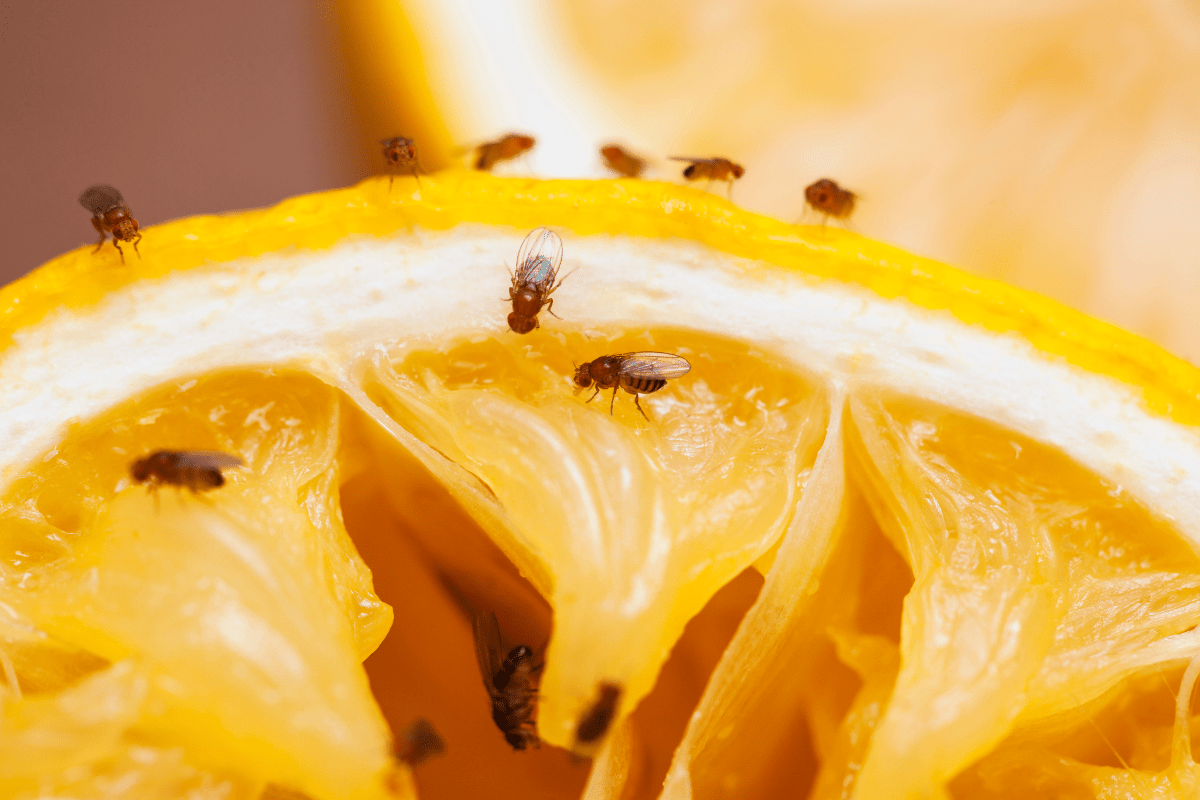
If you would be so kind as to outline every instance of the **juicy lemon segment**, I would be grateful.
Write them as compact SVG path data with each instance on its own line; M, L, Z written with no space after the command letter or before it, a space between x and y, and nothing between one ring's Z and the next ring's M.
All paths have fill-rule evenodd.
M547 742L573 747L575 727L605 680L623 687L618 719L649 693L660 668L686 624L716 592L773 546L789 519L825 420L822 394L777 361L743 346L691 332L672 331L579 335L543 331L524 337L485 338L427 349L411 344L392 355L391 373L376 377L394 399L392 415L430 445L485 481L507 512L512 525L501 544L529 574L554 576L543 590L555 610L555 627L541 684L538 732ZM572 358L579 360L640 349L672 352L691 360L694 372L639 400L649 419L642 418L628 393L572 396Z
M762 640L757 625L784 624L779 652L740 654L737 638L713 679L670 775L665 797L769 795L800 779L813 780L813 797L938 797L955 778L955 797L1011 796L1033 782L1016 764L1025 756L1065 793L1102 785L1088 763L1115 758L1122 769L1108 771L1106 788L1158 786L1164 796L1187 798L1198 774L1189 749L1171 750L1193 719L1185 703L1176 716L1174 702L1191 691L1189 681L1168 683L1162 668L1174 669L1200 648L1200 556L1166 524L1155 519L1126 494L1036 443L950 412L906 401L850 396L850 487L867 500L843 504L836 494L824 513L797 511L797 523L831 520L841 505L845 523L802 533L795 527L786 535L760 598L738 634ZM913 583L902 606L869 589L878 560L863 557L881 532L911 566ZM1104 715L1145 674L1152 675L1161 708L1154 725ZM1094 727L1100 734L1090 748L1064 747L1062 741ZM765 732L793 744L766 754L754 745ZM808 749L819 760L819 770L797 777L794 766ZM820 486L821 467L836 455L829 440L807 487ZM825 559L822 576L797 555L803 547ZM878 613L895 615L896 630L879 636ZM836 676L852 670L851 692L841 689ZM840 472L825 478L834 488L846 478Z
M338 511L338 394L306 375L270 376L241 373L191 380L139 398L74 428L41 465L13 484L5 498L4 602L28 632L10 685L35 697L24 713L26 726L57 731L61 738L30 773L28 751L0 747L0 776L12 778L9 797L39 785L82 790L78 769L123 760L186 783L189 775L250 788L258 776L320 796L378 796L383 790L370 781L388 767L388 733L358 665L385 636L393 613L372 591L370 575L349 540ZM152 494L128 478L128 464L153 446L238 453L248 467L229 471L218 496L197 496L168 488ZM79 694L92 706L73 720L62 708L80 706ZM58 675L28 674L46 662L57 665ZM36 700L39 693L63 691L58 700ZM115 777L95 774L95 785Z
M1133 671L1192 653L1198 637L1184 634L1200 622L1200 559L1170 529L1150 517L1115 486L1097 480L1036 445L948 414L857 404L853 412L870 478L866 488L885 524L912 565L916 583L905 605L901 672L858 781L866 794L898 786L902 776L920 782L943 784L1017 728L1062 723ZM1152 600L1133 588L1155 586Z
M818 585L845 586L833 567L835 543L844 525L845 492L841 397L835 397L831 419L795 512L755 604L751 607L713 674L676 754L664 784L663 797L678 800L694 797L774 796L811 781L815 764L800 711L806 686L806 667L817 654L813 647L822 618L813 601L817 598L832 599L838 608L846 605L835 589L819 595L814 591ZM819 689L824 692L832 688L823 678Z

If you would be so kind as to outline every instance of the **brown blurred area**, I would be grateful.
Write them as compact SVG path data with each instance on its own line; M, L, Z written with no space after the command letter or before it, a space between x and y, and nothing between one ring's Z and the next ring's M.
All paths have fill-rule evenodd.
M111 183L124 194L141 226L183 216L270 205L288 196L350 184L376 171L359 130L339 54L331 2L295 0L172 2L23 0L0 5L1 108L0 227L0 284L9 282L58 254L97 239L85 210L76 203L80 191L94 183Z

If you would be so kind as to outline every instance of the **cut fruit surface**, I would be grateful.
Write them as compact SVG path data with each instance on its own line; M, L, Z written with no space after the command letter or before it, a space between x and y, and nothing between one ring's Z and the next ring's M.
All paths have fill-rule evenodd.
M1190 749L1192 660L1200 655L1200 374L1149 344L1047 302L837 231L774 224L698 192L650 183L504 180L477 174L444 173L296 199L268 211L176 222L145 231L143 262L71 253L3 291L9 343L1 352L0 429L10 447L0 471L0 785L7 796L224 797L546 796L627 797L995 797L1027 789L1036 774L1062 791L1116 797L1134 785L1185 798L1200 781ZM472 617L495 612L506 648L526 644L538 660L537 750L513 753L496 727L474 653ZM562 234L566 279L540 329L523 337L507 330L506 266L536 224ZM639 349L681 354L692 371L642 398L575 393L574 364ZM220 489L199 495L132 485L129 462L156 448L227 451L245 460ZM390 738L421 716L445 738L447 753L412 770L390 757ZM606 684L621 688L607 732L582 743L576 731Z

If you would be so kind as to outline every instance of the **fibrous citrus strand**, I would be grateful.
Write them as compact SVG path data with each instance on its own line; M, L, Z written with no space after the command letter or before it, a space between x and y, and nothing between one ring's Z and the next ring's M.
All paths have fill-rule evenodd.
M673 767L666 797L704 796L767 787L781 774L780 760L750 745L771 731L784 738L788 715L778 707L791 701L791 715L805 718L822 761L815 797L861 797L938 796L953 777L1008 738L1049 754L1064 730L1091 725L1096 701L1131 675L1191 656L1198 643L1190 630L1200 619L1200 561L1181 537L1121 493L1050 450L977 421L910 401L886 401L862 391L851 396L851 496L864 492L876 518L912 567L916 582L904 605L902 634L893 655L885 638L867 634L845 591L856 583L850 564L871 582L872 561L842 556L864 527L849 504L850 522L836 538L816 595L804 600L803 589L815 579L811 564L790 562L800 516L784 539L758 604L748 614L741 633L776 624L759 635L756 650L738 636L716 674ZM822 708L831 670L820 661L822 627L836 643L838 654L859 674L862 686L841 722ZM806 697L790 698L774 688L765 703L759 686L778 687L781 672L811 681ZM770 653L771 662L757 661L762 639L807 640L807 647ZM1193 766L1177 759L1153 766L1180 786ZM1158 732L1139 727L1140 737L1170 734L1169 713ZM1089 784L1088 770L1076 762L1077 786ZM1128 773L1132 786L1151 773ZM826 539L810 532L808 547ZM740 708L742 718L721 709Z
M698 615L690 621L660 673L654 689L631 715L618 724L593 762L584 797L593 800L605 798L650 799L658 796L675 750L705 689L709 677L728 646L747 610L754 602L763 584L763 577L755 568L748 568L718 592Z
M1033 732L1018 732L954 781L951 788L955 796L992 800L1020 795L1066 797L1080 796L1102 800L1119 800L1130 797L1191 798L1200 790L1200 771L1195 767L1191 745L1200 729L1200 717L1192 717L1188 710L1195 688L1183 670L1166 668L1132 676L1123 682L1115 699L1088 704L1089 723L1054 736L1052 750Z
M573 747L575 726L604 680L623 686L620 714L628 713L648 691L684 626L719 588L772 547L790 518L814 443L822 434L823 400L791 370L744 346L693 333L663 331L610 336L551 333L423 347L411 343L393 353L392 364L376 378L398 401L392 415L430 445L484 480L501 502L511 522L506 550L533 562L528 572L554 576L548 589L556 623L540 691L539 734L552 743ZM571 392L572 360L637 350L676 352L693 362L692 373L641 401L652 421L643 421L627 394L617 397L614 417L609 414L610 393L590 404Z
M374 596L369 575L342 526L338 504L338 392L310 378L238 374L194 380L129 402L70 431L54 453L13 486L5 499L3 599L26 633L25 647L44 648L49 664L60 663L59 680L42 675L43 684L64 693L46 703L20 706L25 729L43 732L33 748L0 746L0 775L9 796L34 786L89 794L118 777L148 797L149 782L217 796L253 796L261 782L276 781L317 796L380 796L383 787L373 781L388 768L388 732L370 695L359 661L376 647L391 623L391 610ZM168 489L153 495L127 479L128 463L149 449L162 446L239 453L248 468L230 471L218 496L198 497ZM92 710L74 718L62 710L76 692L91 697ZM37 684L17 675L17 685L32 691ZM5 724L1 736L19 735L19 727ZM93 674L79 682L82 665Z
M842 564L830 569L837 534L844 526L845 491L841 399L837 399L822 443L795 514L788 527L755 605L750 609L714 673L676 755L662 793L671 800L712 796L770 796L777 792L804 789L793 780L814 769L796 733L797 709L806 686L798 678L812 658L812 645L821 615L813 608L811 587L817 578L838 586ZM833 593L824 593L825 599L835 599Z
M507 800L578 797L587 777L589 763L550 746L514 753L492 720L492 706L475 658L470 608L492 609L500 619L504 632L517 642L532 642L537 648L549 638L551 613L548 605L442 486L376 425L357 412L348 414L342 428L344 449L364 453L367 466L342 486L341 493L346 525L372 572L375 589L394 608L395 622L383 644L364 662L375 698L396 732L419 716L428 717L447 744L446 753L421 764L414 773L422 797L485 797Z
M906 602L901 673L858 780L865 797L910 777L913 793L927 785L940 786L1020 726L1063 724L1058 717L1103 694L1131 671L1192 654L1195 639L1175 636L1200 622L1200 562L1179 537L1122 495L1118 487L1102 485L1035 444L1009 439L953 415L861 400L853 406L856 428L869 469L868 490L894 539L908 556L918 583Z

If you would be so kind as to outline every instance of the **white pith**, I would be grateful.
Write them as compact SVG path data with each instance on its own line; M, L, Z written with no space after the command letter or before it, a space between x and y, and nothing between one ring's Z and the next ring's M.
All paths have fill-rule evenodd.
M1056 448L1143 503L1200 545L1200 435L1147 409L1135 388L1045 354L1014 333L1001 335L901 300L886 300L860 287L769 267L686 241L598 235L581 237L562 230L565 251L562 273L570 275L554 297L562 321L544 315L543 326L587 329L690 328L751 342L831 385L896 393L956 408ZM415 337L434 340L474 335L515 336L506 329L508 272L525 230L466 225L444 232L419 231L349 239L321 252L297 250L215 264L131 283L90 308L56 311L18 333L0 360L5 385L0 400L0 432L8 452L0 486L5 487L30 462L45 456L72 421L87 419L131 395L172 380L245 365L296 366L351 390L358 366L379 346Z

